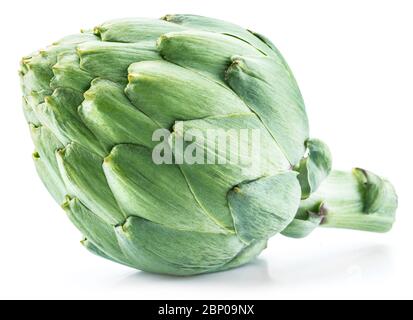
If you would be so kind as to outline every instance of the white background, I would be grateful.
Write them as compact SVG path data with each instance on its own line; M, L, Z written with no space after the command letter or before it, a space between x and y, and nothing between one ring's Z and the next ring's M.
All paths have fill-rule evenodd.
M413 1L352 0L340 1L323 0L253 1L197 1L191 0L157 1L116 0L108 1L29 1L15 0L2 3L0 11L1 44L0 49L0 140L0 298L89 298L174 299L241 298L245 299L326 298L412 298L413 275L412 152L413 124ZM33 148L21 109L20 94L17 73L19 58L81 28L88 28L109 19L132 16L159 17L167 13L194 13L228 20L260 32L272 39L287 59L299 83L305 99L311 125L312 136L325 140L331 147L336 168L349 169L354 166L366 168L389 178L396 186L400 199L397 224L389 234L381 235L339 230L318 230L306 239L298 241L277 236L271 240L269 247L255 263L234 271L188 278L179 278L147 274L108 262L86 252L79 243L81 237L49 195L37 177L31 158Z

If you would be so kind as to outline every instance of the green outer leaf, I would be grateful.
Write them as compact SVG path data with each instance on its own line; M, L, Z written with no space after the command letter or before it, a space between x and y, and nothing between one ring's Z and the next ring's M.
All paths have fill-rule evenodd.
M126 43L98 42L89 42L81 45L77 47L77 53L80 58L80 67L95 77L101 77L116 82L124 84L126 83L128 67L133 63L143 61L161 60L161 58L156 50L154 42L133 43L133 44Z
M108 185L104 174L102 168L103 159L77 144L72 143L57 152L57 159L60 172L64 181L70 192L70 195L78 198L88 208L106 222L113 225L123 222L125 218L124 214L117 204L115 199Z
M58 204L62 204L67 193L65 185L60 175L55 155L55 152L63 146L57 139L50 130L42 126L38 127L31 125L30 128L33 141L36 147L36 151L33 156L37 171L43 182Z
M236 54L248 56L263 56L265 55L249 44L243 41L230 36L208 32L198 31L185 31L183 32L174 32L165 34L160 37L158 41L158 49L162 57L166 60L179 65L185 67L195 70L205 75L223 83L226 69L231 62L231 57Z
M35 109L36 115L43 124L48 127L61 142L61 143L65 145L71 142L75 142L96 153L102 156L104 156L106 152L100 143L92 133L85 125L82 121L78 113L78 108L83 99L82 95L79 92L64 88L59 88L54 91L53 95L45 98L45 103L38 105Z
M295 80L288 70L288 66L286 66L281 56L275 57L246 57L235 55L231 59L233 65L229 67L228 73L231 72L232 67L241 69L252 77L254 77L270 85L278 94L274 96L274 100L299 107L305 111L305 105L301 93Z
M98 41L99 39L97 36L90 32L82 32L82 33L70 35L63 38L58 41L53 43L54 46L62 46L75 45L83 43L88 42Z
M205 78L194 72L167 62L152 61L154 62L142 62L132 64L129 69L129 83L126 88L126 94L134 105L145 114L164 128L170 128L176 120L188 120L207 117L209 116L245 112L249 112L247 106L231 91L210 80Z
M134 18L127 19L121 19L109 21L95 28L94 32L104 41L134 43L144 41L152 40L154 41L162 35L162 34L173 31L181 31L186 29L175 24L156 19Z
M27 101L28 100L24 97L23 96L22 101L24 115L26 119L27 123L32 124L36 126L40 126L41 125L39 121L36 116L35 112L34 111Z
M83 35L74 36L64 39L60 42L45 49L23 58L21 64L20 76L24 85L23 87L25 96L38 95L38 102L40 102L47 96L51 95L52 91L50 87L50 82L54 76L52 68L57 62L59 56L68 53L73 53L77 45L91 40L90 35L82 34ZM33 104L32 108L36 106Z
M332 157L328 146L320 140L311 139L306 142L306 144L308 151L308 156L302 159L299 165L295 170L299 172L298 179L301 186L303 199L308 198L311 194L315 192L323 181L330 173L332 169Z
M36 170L44 185L49 192L57 203L61 205L62 201L67 193L64 185L59 183L58 179L55 175L55 173L50 171L48 164L44 161L37 152L33 153L33 158Z
M45 91L39 92L33 91L23 96L28 105L33 111L35 113L35 117L38 118L35 111L39 104L45 103L44 102L45 97L52 94L51 90L48 91L47 92ZM39 121L39 126L41 123ZM40 121L39 119L37 120Z
M94 250L96 254L120 263L133 267L122 253L122 252L117 242L117 238L115 232L115 227L107 223L87 208L76 198L73 199L67 198L65 203L62 206L72 223L81 231L88 241L92 242L93 246L88 245L87 247L92 250L95 246L98 250Z
M81 242L82 245L90 252L95 255L105 259L109 260L113 262L120 263L126 265L125 263L118 261L113 258L109 256L97 247L94 243L87 239L83 239ZM135 267L131 265L130 267L132 268L136 268Z
M230 231L219 225L214 216L210 216L196 202L182 174L177 165L157 165L153 163L151 150L142 146L130 145L117 145L105 160L103 168L110 187L117 201L128 216L138 216L159 224L180 230L191 230L200 232L219 233L229 233Z
M21 75L23 77L23 81L25 85L25 94L28 94L32 91L40 92L45 90L50 91L50 86L49 88L50 81L53 76L53 71L52 73L51 66L55 63L55 59L50 59L47 55L38 53L22 59L23 71Z
M250 30L247 31L249 32L255 36L255 37L259 39L264 43L274 52L279 56L281 56L281 55L278 50L274 44L270 39L263 35L254 31Z
M61 87L72 89L77 91L82 92L86 91L90 85L90 83L93 78L89 73L85 71L80 68L80 61L78 55L75 53L67 53L59 56L56 64L52 68L54 76L50 82L50 88L55 89Z
M110 81L102 79L95 79L92 83L90 88L84 95L85 99L79 109L80 116L85 124L105 147L107 150L111 150L115 145L119 144L130 143L153 147L155 143L152 140L152 135L155 130L159 128L157 124L131 104L129 100L125 95L123 87Z
M302 238L306 237L316 229L323 221L327 212L324 203L318 203L310 212L308 208L304 210L300 207L294 219L281 233L283 235L292 238Z
M233 229L233 222L228 205L226 194L232 187L242 181L256 179L265 175L272 175L289 168L289 163L255 115L251 113L211 117L198 120L186 121L182 123L182 128L175 126L172 139L176 139L190 133L194 136L197 144L204 154L204 162L208 163L208 159L214 159L213 164L189 164L185 163L179 165L197 201L221 223L226 227ZM248 146L243 150L239 149L237 153L244 152L236 163L231 163L231 150L229 145L225 145L222 150L217 150L217 139L213 136L209 136L209 129L215 131L220 130L227 133L228 140L239 139L240 130L251 129L260 130L259 153L252 156L255 151L252 145L255 141L250 140ZM226 161L224 165L220 163L221 159ZM189 146L185 145L185 149Z
M228 194L228 201L233 215L236 233L244 242L249 243L255 240L267 239L272 236L284 230L293 220L299 206L301 192L299 184L296 177L296 173L291 171L249 182L243 183L233 188Z
M298 89L298 85L289 66L284 58L281 53L271 40L265 36L259 33L249 30L249 32L250 32L258 38L274 51L276 54L277 59L280 59L281 62L285 67L291 78L294 82Z
M161 19L163 19L166 21L174 23L187 28L229 35L241 39L250 44L259 50L270 56L274 56L275 54L271 47L267 45L265 41L262 41L261 37L257 37L256 35L241 27L237 25L224 21L216 19L201 16L193 15L175 14L177 15L167 15Z
M234 259L244 247L237 237L231 235L177 230L136 217L130 217L125 224L116 229L119 243L124 253L138 265L143 270L147 270L151 272L157 272L180 275L188 275L215 271L222 266Z
M308 138L309 133L307 116L301 102L300 96L294 84L286 73L284 67L275 63L270 64L267 58L260 58L238 57L233 57L233 62L226 74L229 85L244 101L254 113L256 113L281 148L292 165L297 164L303 156L305 151L305 142ZM275 73L279 76L277 82L266 82L272 79Z
M218 269L217 271L222 271L234 268L241 266L250 262L258 256L267 246L267 240L259 240L261 241L256 241L252 243L248 246L243 249L235 258L223 266Z
M322 217L314 216L313 215L311 220L303 220L295 219L280 233L286 237L298 239L304 238L310 235L315 229L319 227L322 220Z

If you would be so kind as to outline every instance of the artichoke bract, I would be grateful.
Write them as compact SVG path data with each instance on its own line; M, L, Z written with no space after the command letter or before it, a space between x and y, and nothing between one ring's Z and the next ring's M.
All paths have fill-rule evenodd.
M23 106L36 149L34 159L37 170L46 187L84 236L83 245L95 254L116 262L145 271L177 275L190 275L224 270L240 266L254 259L265 248L269 238L279 233L292 238L303 238L319 226L345 228L379 232L388 231L394 222L397 200L394 189L388 181L366 170L356 168L351 172L331 171L331 156L328 147L320 140L310 139L308 121L302 97L290 69L276 47L264 36L223 21L193 15L168 15L161 19L126 19L107 22L93 29L63 39L44 49L22 59L20 72L23 94ZM240 158L247 158L252 151L255 161L229 162L176 161L180 156L175 145L201 152L201 158L227 160L230 149L218 150L213 143L216 137L209 137L207 131L215 130L236 133L244 129L257 131L260 139L238 152ZM172 162L154 161L154 153L161 142L165 145L159 156L164 156L170 146ZM158 130L170 132L164 139L153 139ZM181 139L192 131L192 140Z

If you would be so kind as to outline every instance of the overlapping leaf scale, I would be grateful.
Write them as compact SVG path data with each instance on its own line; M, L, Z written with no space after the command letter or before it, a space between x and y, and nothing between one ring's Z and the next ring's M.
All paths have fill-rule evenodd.
M59 150L56 156L61 176L67 187L71 197L76 197L89 209L108 223L115 225L123 222L126 216L119 207L109 187L102 169L102 158L86 149L78 144L74 143L70 143L63 149Z
M234 37L217 33L193 30L167 33L158 38L158 49L162 57L166 60L186 68L192 69L213 79L224 84L225 71L231 63L231 57L234 55L257 56L266 56L248 43Z
M33 109L28 102L26 97L22 97L22 100L23 112L26 119L27 123L32 124L36 126L40 126L41 124L35 113Z
M202 76L195 72L166 61L151 61L135 63L130 66L128 78L129 82L126 88L126 94L134 105L145 114L164 128L171 128L176 121L188 120L202 118L210 116L237 113L242 113L249 112L248 107L231 91L211 80Z
M289 164L279 148L260 121L252 112L242 114L234 114L210 117L202 119L185 121L180 126L176 126L173 135L173 144L175 145L177 139L184 140L184 136L189 134L194 138L189 142L185 142L184 149L190 152L194 150L203 155L200 160L204 162L191 164L184 162L180 166L187 182L199 203L216 217L226 227L234 228L233 219L228 206L227 193L230 189L240 182L253 180L289 169ZM254 138L249 131L247 136L240 136L240 132L246 128L257 131L259 135ZM224 140L216 136L210 132L223 134ZM259 138L258 142L253 140Z
M118 244L115 232L115 227L104 220L91 211L76 198L67 198L65 203L62 206L71 221L82 233L87 238L87 244L84 240L84 245L96 254L120 263L132 266L132 264L123 254L121 249ZM91 250L91 243L93 244Z
M127 84L128 67L133 63L143 61L160 60L161 58L156 50L155 41L145 41L147 42L131 43L101 42L90 42L82 44L77 47L77 53L80 59L80 68L86 71L94 77L100 77L123 84Z
M62 143L66 145L71 142L75 142L81 145L95 153L103 157L107 152L93 134L86 126L81 119L79 114L78 109L83 100L82 95L78 92L71 89L63 88L58 87L51 96L47 96L44 103L40 104L34 108L36 114L39 120L51 130Z
M43 101L45 97L53 93L53 89L50 84L54 76L53 67L57 62L60 55L73 53L75 49L80 43L85 42L97 41L96 36L86 33L67 37L57 42L51 46L45 49L35 53L22 59L20 75L22 80L22 86L24 95L32 108Z
M307 117L299 90L290 76L284 65L271 58L263 57L249 57L233 56L231 65L226 72L226 78L229 85L248 105L259 117L282 149L292 165L296 165L304 155L306 149L305 144L309 136L309 129Z
M67 189L61 177L55 155L57 150L64 148L60 141L56 138L50 130L43 126L36 126L32 124L30 126L32 138L36 149L33 157L37 171L40 177L48 190L58 204L62 204L67 193Z
M138 217L129 217L125 224L116 228L116 232L119 244L123 252L139 269L154 272L178 275L189 275L216 271L235 259L238 254L243 251L244 245L235 235L216 233L205 233L197 231L180 230L164 225L160 225Z
M144 41L155 41L162 35L168 32L178 31L182 31L186 29L178 25L157 19L133 18L129 18L125 19L121 19L109 21L98 26L94 29L94 33L100 37L103 41L108 42L134 43Z
M83 121L105 147L106 149L111 150L115 145L127 143L141 145L148 147L153 147L156 142L152 142L152 133L160 127L150 118L144 114L133 105L131 103L124 92L124 87L111 81L103 79L95 79L92 83L90 89L84 93L85 99L79 109L80 115Z
M194 15L189 15L178 14L174 15L167 15L162 19L186 28L228 35L242 40L250 44L267 55L270 56L275 56L276 52L273 47L267 44L267 42L263 41L252 32L232 23L216 19Z
M214 271L224 271L229 269L236 268L250 262L258 256L267 246L267 239L263 240L257 240L246 246L230 261L225 264Z
M249 243L258 240L265 240L283 231L293 220L300 204L301 194L300 186L296 177L298 173L291 171L287 171L281 173L242 183L232 189L228 194L229 205L234 218L234 223L237 234L244 242Z
M152 151L146 147L126 144L116 146L105 160L103 167L109 185L117 201L125 213L129 216L138 216L159 224L173 228L178 231L191 230L208 234L219 233L231 233L217 222L214 216L209 216L207 212L194 201L193 196L177 165L156 165L152 159Z
M302 199L308 198L311 194L315 192L322 183L329 175L332 169L332 158L331 153L327 145L321 141L316 139L309 139L306 144L308 155L301 160L299 165L294 169L299 172L298 179L300 183L302 191Z
M86 91L90 85L90 83L93 79L93 76L86 71L81 69L79 55L75 52L69 52L64 54L59 55L57 59L57 63L53 65L52 70L54 75L50 83L50 87L53 89L57 89L58 87L62 87L71 89L80 92L80 93Z

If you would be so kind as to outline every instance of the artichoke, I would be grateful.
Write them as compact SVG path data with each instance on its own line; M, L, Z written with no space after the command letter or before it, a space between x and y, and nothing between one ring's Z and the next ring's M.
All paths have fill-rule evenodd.
M85 238L82 243L87 249L100 256L131 267L150 272L178 275L190 275L220 271L240 266L254 259L265 248L269 238L280 233L288 237L303 238L319 226L345 228L379 232L388 231L394 222L397 200L394 189L388 181L366 170L355 169L351 172L331 171L331 157L328 147L319 140L309 138L308 121L302 97L290 69L276 47L264 36L229 23L209 18L189 15L168 15L161 19L127 19L111 21L76 35L66 37L50 46L22 59L20 73L23 95L23 108L36 148L34 160L39 175L47 188ZM175 161L178 154L174 148L185 134L192 131L194 140L184 142L185 146L203 151L205 156L227 159L229 153L199 142L211 130L234 130L250 129L260 132L259 147L254 156L260 163L189 163L185 162L155 163L152 155L160 142L153 138L156 130L166 130L171 134L162 141L172 149ZM246 156L252 149L247 147L239 157Z

